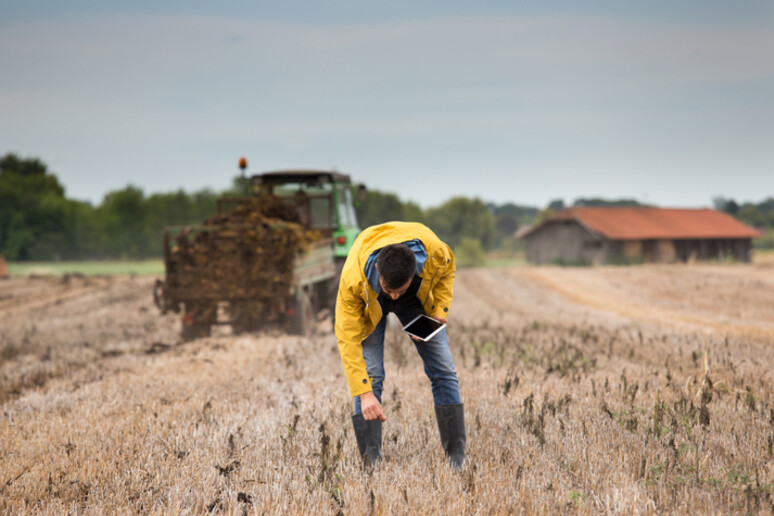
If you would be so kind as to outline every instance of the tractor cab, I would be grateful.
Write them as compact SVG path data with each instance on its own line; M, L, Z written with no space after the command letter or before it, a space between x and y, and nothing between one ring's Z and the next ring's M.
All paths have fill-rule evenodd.
M318 230L333 240L334 255L340 259L345 258L359 232L355 212L351 178L347 175L336 172L312 170L283 170L254 175L249 179L255 196L270 195L285 198L298 207L301 222L310 228ZM364 194L364 186L358 188L359 196Z

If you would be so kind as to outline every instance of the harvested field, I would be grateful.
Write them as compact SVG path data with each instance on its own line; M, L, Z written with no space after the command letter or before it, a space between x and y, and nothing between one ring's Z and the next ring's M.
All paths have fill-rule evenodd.
M272 333L232 336L222 327L213 336L184 344L179 341L179 322L174 315L160 316L152 303L153 277L37 277L0 280L0 513L431 514L573 513L656 514L772 513L774 504L774 265L761 264L576 268L522 267L458 271L449 334L466 406L469 466L462 474L453 474L441 453L428 382L412 344L394 328L386 342L384 461L371 475L361 470L350 422L351 405L329 320L320 322L318 334L308 339Z

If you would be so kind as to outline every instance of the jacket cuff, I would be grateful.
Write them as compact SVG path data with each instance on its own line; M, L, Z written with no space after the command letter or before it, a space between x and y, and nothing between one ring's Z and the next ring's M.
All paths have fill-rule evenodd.
M449 305L436 304L435 309L429 315L438 317L443 318L448 318L450 311Z
M372 391L372 383L371 379L367 377L363 378L358 377L350 380L349 383L349 389L352 396L353 397L359 396L361 394Z

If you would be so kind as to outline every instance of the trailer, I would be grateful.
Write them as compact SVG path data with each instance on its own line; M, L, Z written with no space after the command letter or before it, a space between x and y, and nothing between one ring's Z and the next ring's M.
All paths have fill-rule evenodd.
M235 334L275 328L294 334L308 335L316 329L318 320L329 314L332 320L341 267L358 231L353 206L352 184L348 176L335 172L297 170L272 172L254 176L249 181L253 195L219 198L217 214L199 225L167 228L164 234L165 279L156 281L153 298L161 311L181 313L181 334L185 341L209 335L214 325L230 325Z

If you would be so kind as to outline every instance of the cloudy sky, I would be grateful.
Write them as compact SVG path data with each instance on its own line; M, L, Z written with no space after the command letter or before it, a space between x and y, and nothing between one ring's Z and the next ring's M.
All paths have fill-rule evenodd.
M61 1L5 0L0 5L0 151L41 158L64 183L68 196L98 203L106 192L132 184L149 193L178 189L225 188L237 172L238 157L247 156L252 173L283 168L336 168L375 189L392 191L427 208L456 195L541 206L558 197L570 203L579 196L625 197L664 206L708 206L716 195L756 201L774 194L774 2L762 1L477 1L239 1Z

